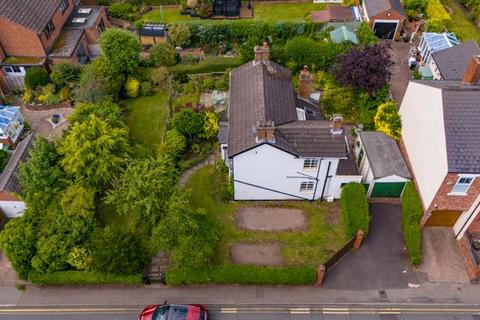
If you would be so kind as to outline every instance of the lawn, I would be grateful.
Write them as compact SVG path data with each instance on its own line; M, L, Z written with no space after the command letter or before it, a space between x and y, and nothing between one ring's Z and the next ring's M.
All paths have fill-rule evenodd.
M126 122L129 129L130 137L133 142L137 144L141 144L149 150L154 151L156 146L161 140L166 127L166 123L168 118L168 98L165 90L156 91L152 96L142 96L137 98L124 100L121 104L127 109L127 117Z
M454 12L450 15L452 19L450 23L448 23L447 27L449 31L454 32L459 39L464 42L470 40L475 40L480 44L480 30L476 27L474 23L469 20L467 16L468 14L467 12L457 0L441 0L442 4L450 7Z
M234 222L234 211L243 206L262 205L262 203L240 202L226 202L219 200L220 185L222 184L221 179L214 166L207 166L194 173L187 184L187 189L193 190L190 195L193 206L204 208L212 219L212 223L216 223L222 232L222 241L216 257L215 264L222 264L229 263L229 247L236 242L247 242L251 243L268 242L277 242L281 244L283 257L286 265L311 266L317 266L323 263L347 242L337 203L328 203L297 201L280 202L282 201L265 203L265 206L301 209L308 215L310 227L308 231L284 232L251 231L236 229Z
M309 17L312 11L316 11L324 9L326 6L325 4L303 3L254 3L254 19L257 20L282 21L302 21ZM149 12L142 17L143 21L147 22L160 23L158 22L172 23L186 21L201 20L198 18L192 18L187 15L180 15L180 7L170 7L166 8L163 8L163 16L158 8ZM205 20L205 22L209 21L213 20Z

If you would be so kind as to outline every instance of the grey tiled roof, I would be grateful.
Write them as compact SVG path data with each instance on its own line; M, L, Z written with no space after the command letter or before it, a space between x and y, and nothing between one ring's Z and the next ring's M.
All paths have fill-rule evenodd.
M394 175L408 179L411 179L411 175L403 158L397 143L391 138L382 132L368 131L359 132L359 136L362 142L367 157L373 172L375 180L381 178Z
M0 17L8 20L20 25L37 33L41 33L59 6L61 0L0 0Z
M480 48L474 39L470 41L454 46L450 48L432 53L432 57L434 60L444 80L459 80L463 79L464 74L472 56L480 54Z
M443 89L443 101L444 121L446 142L448 165L449 172L470 173L480 173L480 87L474 86L474 90L458 89Z
M338 164L337 169L336 175L349 176L354 175L358 175L358 172L355 161L352 157L347 159L340 159Z
M273 121L276 126L289 122L297 120L297 117L295 105L296 99L291 81L291 72L287 69L271 61L267 64L249 62L232 71L230 77L230 104L228 113L229 121L229 143L228 152L230 157L246 150L256 145L254 128L259 121Z
M218 141L221 144L227 144L228 142L228 121L224 121L220 120L219 122Z
M403 16L405 16L405 13L402 5L400 1L401 0L364 0L365 5L367 12L369 18L373 17L377 15L390 9L392 9Z
M24 161L25 161L28 155L29 148L31 147L34 140L34 135L31 131L17 146L13 152L5 168L0 177L0 192L5 191L13 193L20 193L21 187L17 176L19 169L19 164Z
M317 157L319 156L344 158L348 157L348 151L344 133L338 134L332 134L331 129L331 123L328 121L295 121L280 126L276 128L276 133L275 137L281 136L283 139L279 141L278 146L298 156L307 157Z

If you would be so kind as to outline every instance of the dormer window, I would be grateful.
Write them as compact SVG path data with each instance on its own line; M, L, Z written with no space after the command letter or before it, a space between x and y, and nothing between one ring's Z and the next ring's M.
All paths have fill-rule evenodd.
M47 39L49 39L51 35L55 29L55 27L53 23L52 19L50 19L46 26L44 30L44 34Z
M63 15L69 6L69 0L62 0L60 4L60 8L62 15Z
M458 194L463 195L461 194L466 194L468 190L474 179L474 177L470 176L461 176L453 188L451 193L454 194Z
M308 158L304 159L304 169L314 169L318 167L319 161L318 159L312 158Z

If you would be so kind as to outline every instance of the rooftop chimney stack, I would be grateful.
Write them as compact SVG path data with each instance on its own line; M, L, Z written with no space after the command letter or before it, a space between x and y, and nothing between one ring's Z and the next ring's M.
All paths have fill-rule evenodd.
M274 134L275 132L275 126L273 121L260 121L257 123L256 132L256 141L257 143L268 142L274 142L275 140Z
M343 116L339 114L335 114L337 115L333 115L332 120L332 128L331 130L332 134L339 134L343 133Z
M463 79L463 83L469 85L477 85L480 80L480 55L474 55L476 56L472 56L470 61L465 72Z
M309 73L308 66L304 65L303 69L301 70L299 78L300 78L298 95L303 98L309 100L312 90L313 78L311 74Z
M267 62L269 59L269 54L270 52L268 42L264 41L262 46L259 45L254 47L255 60L254 61L255 63L262 62Z

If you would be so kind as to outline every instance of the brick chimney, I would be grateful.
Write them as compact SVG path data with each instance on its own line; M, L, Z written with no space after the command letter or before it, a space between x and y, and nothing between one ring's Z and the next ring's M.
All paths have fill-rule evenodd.
M253 61L258 62L264 61L265 62L269 60L269 55L270 51L269 47L268 42L264 41L262 46L259 45L254 47L255 60Z
M343 133L343 116L339 114L334 114L332 118L332 128L331 130L332 134L339 134Z
M299 78L300 78L298 94L301 97L308 100L310 97L312 91L312 87L313 79L312 75L309 73L307 64L306 66L305 64L302 70L301 70Z
M480 80L480 55L474 55L476 56L472 56L470 61L465 72L463 79L463 83L469 85L477 85Z
M257 123L256 130L256 141L257 143L268 142L274 142L275 140L274 134L275 132L275 126L273 121L260 121Z

